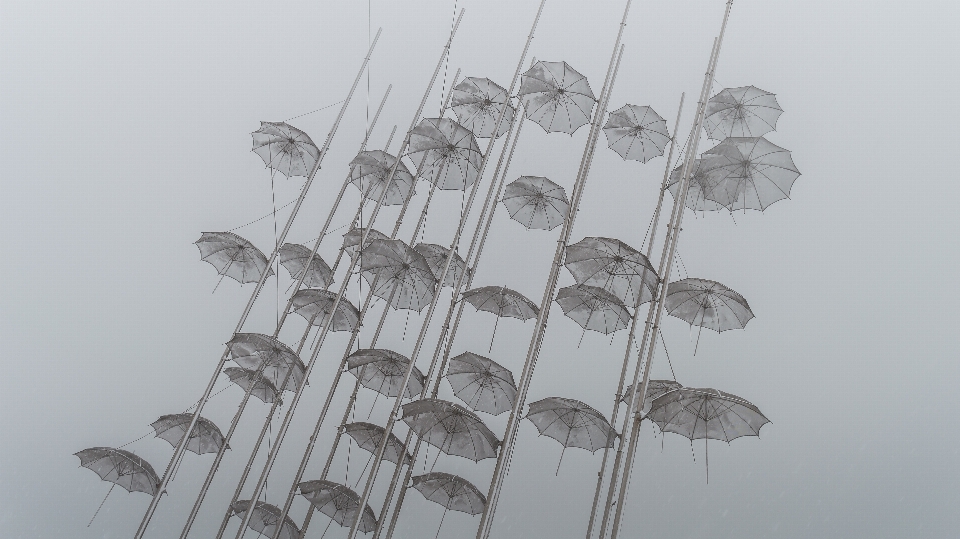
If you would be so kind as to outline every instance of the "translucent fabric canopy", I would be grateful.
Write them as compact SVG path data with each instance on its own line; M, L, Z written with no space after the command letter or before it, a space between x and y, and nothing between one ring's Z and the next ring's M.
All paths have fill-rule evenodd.
M333 310L334 303L336 303L337 294L329 291L316 289L302 289L293 296L291 310L301 316L311 324L322 327ZM359 323L360 314L356 307L345 298L341 298L336 308L336 313L333 318L329 331L354 331Z
M716 281L694 278L689 278L670 283L665 300L665 308L667 313L688 322L692 326L698 326L720 332L732 329L743 329L754 316L747 302L740 294Z
M262 252L246 239L230 232L204 232L195 243L201 252L201 260L209 263L215 267L220 275L228 276L242 284L252 282L259 282L265 270L268 277L274 275L273 269L268 266L268 259Z
M539 61L521 76L521 86L519 92L524 108L525 117L536 122L548 133L555 132L564 132L572 135L580 126L589 123L596 99L586 78L564 62L549 62Z
M473 289L463 293L462 299L470 303L479 311L485 311L493 313L498 317L511 317L526 320L537 317L540 309L530 300L518 292L502 286L487 286Z
M710 166L703 163L709 163L710 157L704 159L694 159L689 174L687 194L684 202L686 207L694 211L715 211L725 209L724 205L710 198L715 186L711 175L705 171ZM678 196L679 188L683 172L683 164L671 171L669 178L668 188L674 198Z
M606 335L627 327L631 320L631 315L621 301L614 295L601 288L588 285L573 285L559 290L555 301L560 305L565 315L573 320L586 330L596 331Z
M130 492L143 492L152 496L156 495L160 480L153 468L149 463L140 457L128 451L107 447L92 447L73 454L80 459L80 466L94 471L101 479L118 485Z
M438 276L443 270L446 265L449 248L437 244L423 243L419 243L413 248L424 257L432 271L434 276ZM441 286L452 287L460 276L466 269L466 263L456 251L452 251L453 259L448 269L445 277L442 281Z
M470 352L465 352L450 359L446 377L455 395L459 398L472 410L498 415L511 409L517 392L516 386L512 374L509 370L490 359Z
M286 379L288 383L280 390L295 391L304 377L305 366L296 353L286 345L273 337L257 333L238 333L227 343L229 358L245 369L262 370L263 376L278 388ZM292 372L288 379L287 374L292 368Z
M722 90L708 101L705 113L703 127L710 139L720 140L727 137L758 137L775 130L777 120L783 112L773 94L752 86L729 88Z
M587 237L582 240L566 247L564 264L578 284L583 284L603 288L621 300L624 304L632 307L650 301L659 281L656 272L646 256L617 239L601 237Z
M264 536L279 539L300 539L300 530L289 516L285 517L281 525L280 518L283 512L279 507L258 500L254 505L252 515L249 521L248 527ZM251 500L241 500L233 503L231 507L235 515L241 518L245 518L245 514L250 508ZM276 536L278 524L280 528L279 534Z
M654 400L665 393L684 386L672 380L649 380L646 392L643 401L636 403L636 410L641 412L641 416L645 416L649 411ZM632 385L626 389L621 397L622 403L629 403L633 389Z
M453 403L437 399L422 399L404 405L402 419L423 441L438 448L445 453L464 457L474 461L496 457L500 442L479 417L463 407Z
M317 510L331 518L335 522L341 526L350 527L356 519L360 505L360 496L346 486L328 480L313 480L299 483L299 491ZM374 530L377 524L377 519L370 505L365 505L358 529L361 533L368 533Z
M656 423L662 431L677 433L692 440L709 438L729 442L741 436L759 436L760 428L769 421L756 406L738 396L709 388L679 388L665 393L653 401L647 417Z
M456 115L459 123L474 133L476 137L485 138L492 137L499 116L505 105L507 109L496 136L502 136L508 130L514 119L515 111L509 102L506 90L489 79L483 78L467 77L452 90L451 108Z
M371 453L375 454L382 440L385 429L374 424L363 422L356 422L344 425L344 433L350 436L358 445L362 449ZM403 443L395 435L391 433L389 437L387 446L382 458L395 464L399 464L402 458L404 463L410 463L411 457L407 452Z
M251 395L259 399L265 403L273 403L278 397L278 391L272 382L260 373L255 370L238 367L227 367L223 372L230 378L231 382L235 383L245 391L251 391Z
M522 224L528 229L535 229L552 230L563 223L568 213L569 205L564 189L545 177L531 176L523 176L507 185L502 200L512 219Z
M358 228L354 227L344 235L343 248L345 252L348 256L353 257L357 251L357 246L366 230L366 228ZM371 229L367 237L364 247L369 246L371 242L380 239L390 239L390 237L380 232L375 229Z
M361 275L373 288L373 294L385 300L395 309L406 309L420 311L432 302L436 288L437 280L430 266L424 256L400 240L377 239L361 251L360 264Z
M203 417L199 417L188 439L186 449L197 454L214 453L218 452L224 443L224 438L218 427L211 421ZM155 430L156 436L170 443L174 447L178 446L193 418L193 413L182 413L162 416L150 426Z
M793 184L800 175L788 151L771 143L762 137L748 138L735 138L731 137L705 152L702 157L704 172L710 176L709 182L714 186L705 196L733 211L741 209L765 210L769 205L789 197Z
M557 397L550 397L530 404L526 418L533 423L541 434L557 440L565 447L579 447L592 452L605 447L612 447L617 434L613 428L600 412L580 401Z
M655 157L662 155L664 150L670 139L666 121L649 106L627 105L611 113L603 129L608 141L608 147L615 151L625 160L634 160L644 163Z
M397 167L389 183L382 205L397 205L402 204L411 196L415 194L415 179L402 162L397 165L397 158L381 150L361 151L350 163L352 184L356 186L367 199L375 201L379 200L393 167Z
M397 397L401 392L401 386L410 363L408 358L398 353L384 349L360 349L348 356L347 363L347 370L359 379L361 385L389 397ZM418 368L414 365L404 396L408 398L414 398L422 392L424 383L424 377Z
M435 184L440 190L465 190L477 180L482 158L482 154L473 134L469 129L452 120L445 118L425 118L410 133L408 154L416 166L419 177Z
M320 150L306 133L284 122L261 122L261 128L252 133L253 143L253 152L260 156L266 167L280 172L288 177L297 176L308 176L312 171L319 157Z
M442 506L447 510L459 511L472 515L477 515L483 513L486 503L486 498L474 485L462 477L442 472L433 472L412 478L412 487L421 493L426 499Z
M299 280L306 269L306 275L303 279L303 286L309 288L327 288L333 283L334 279L331 269L319 254L314 254L312 258L313 250L302 245L290 243L284 243L279 252L280 262L289 273L292 280ZM309 259L309 269L306 268Z

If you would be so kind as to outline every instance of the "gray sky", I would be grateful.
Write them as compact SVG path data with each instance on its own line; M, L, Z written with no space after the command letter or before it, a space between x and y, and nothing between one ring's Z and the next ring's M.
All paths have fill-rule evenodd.
M960 469L956 347L960 292L951 277L957 261L954 167L949 164L958 122L956 3L736 1L720 59L714 89L752 84L776 94L784 112L770 141L790 150L802 174L788 199L760 212L686 215L675 275L717 280L745 295L757 317L742 331L703 333L694 357L695 332L677 318L664 319L664 337L677 378L684 385L717 388L750 399L774 422L757 437L710 445L710 484L705 484L704 445L645 427L628 501L626 537L950 537L959 526ZM163 471L172 449L148 427L159 415L181 412L199 397L253 287L226 279L212 295L218 277L192 244L203 231L230 230L272 210L270 174L249 147L260 120L286 120L344 99L368 44L368 5L163 2L148 7L127 3L0 3L0 109L4 123L2 151L0 330L6 374L0 378L0 527L6 537L131 537L149 497L116 489L91 527L84 527L110 486L79 466L73 453L90 446L117 446L151 433L128 447ZM379 45L288 241L305 242L316 236L366 127L388 83L395 86L370 144L379 149L396 123L395 153L451 27L452 0L373 1L370 28L384 27ZM650 105L673 124L681 92L687 92L680 134L688 130L713 36L718 32L724 2L635 2L625 32L626 51L610 106ZM561 446L524 421L497 514L494 537L583 537L601 454L569 449L555 477ZM587 334L555 308L527 402L554 395L579 399L609 415L627 334ZM641 247L666 159L625 163L601 140L572 237L611 236ZM537 6L535 1L458 0L467 12L425 114L434 117L455 70L508 85ZM568 63L587 77L599 95L624 2L548 1L529 55ZM559 231L526 231L500 208L474 285L506 285L539 302ZM269 485L267 501L281 505L347 337L338 333L327 340ZM588 129L550 136L528 121L507 179L541 174L571 190ZM488 355L493 316L468 309L453 350L486 354L519 374L533 324L503 319ZM267 408L258 401L249 407L192 536L214 533ZM188 454L146 537L177 535L213 456ZM443 510L411 491L395 537L434 535ZM449 244L461 204L461 194L442 191L429 215L424 241ZM244 329L270 334L289 275L283 268L266 289ZM409 355L422 319L402 312L390 314L381 346ZM494 463L441 455L435 469L461 474L485 492ZM214 398L203 413L225 430L242 392L234 386ZM322 144L339 107L289 120ZM272 217L235 231L269 253L273 240ZM479 518L450 512L440 537L473 533ZM278 207L296 198L303 179L274 178ZM330 419L306 478L317 478L334 430ZM355 483L368 454L352 448L348 482ZM286 325L280 339L294 344L305 324L298 316ZM654 378L672 376L661 347L653 365ZM368 390L358 400L356 420L364 420L375 399ZM343 229L322 245L321 256L332 262ZM342 383L331 416L340 415L353 379ZM331 475L344 481L347 450L340 450ZM390 404L379 398L370 419L383 424ZM375 226L388 232L398 211L384 211ZM501 437L507 414L483 420ZM428 188L421 182L411 211L418 212ZM355 208L360 194L351 188L342 208ZM345 226L353 209L341 209L333 226ZM307 502L297 499L292 517L302 521ZM410 217L399 234L406 242L415 221ZM371 503L379 513L385 477ZM332 525L328 537L346 536L346 530ZM456 400L445 382L440 397ZM559 286L574 283L564 271Z

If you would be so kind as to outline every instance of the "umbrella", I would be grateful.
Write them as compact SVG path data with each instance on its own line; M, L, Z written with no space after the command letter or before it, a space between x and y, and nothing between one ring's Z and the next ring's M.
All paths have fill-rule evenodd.
M773 94L752 86L728 88L721 91L708 101L705 113L703 127L709 138L719 140L725 137L758 137L775 130L777 120L783 112Z
M505 134L514 120L515 110L508 102L506 90L489 79L481 78L467 77L452 90L451 107L461 125L470 130L479 138L491 138L499 116L505 105L507 109L496 137Z
M386 180L397 161L396 157L380 150L360 152L351 162L351 181L364 195L368 199L376 201L380 199ZM405 165L401 161L391 180L382 204L387 205L395 205L402 204L415 193L415 180Z
M455 395L472 409L498 415L511 409L516 396L517 390L512 374L509 370L488 358L469 352L465 352L451 359L446 377Z
M274 274L273 269L268 266L268 260L264 254L251 243L243 238L230 232L204 232L195 243L200 251L202 260L213 265L221 276L228 276L242 284L252 282L259 282L265 270L268 277Z
M771 143L762 137L730 137L704 153L704 157L715 156L704 164L704 171L710 175L710 181L714 186L706 196L726 207L731 211L742 209L753 209L762 211L770 205L780 200L788 198L793 184L800 175L788 151Z
M160 479L150 464L138 456L128 451L106 447L92 447L73 454L80 459L80 465L97 473L101 479L120 486L130 492L138 491L154 496L159 486Z
M328 516L335 522L342 526L351 526L356 519L358 510L360 506L360 496L346 486L334 482L323 480L314 480L299 483L300 493L319 511ZM361 533L368 533L376 528L377 522L376 516L370 506L366 505L358 528Z
M186 449L197 454L214 453L218 452L224 443L224 438L218 427L211 421L203 417L199 417L188 439ZM156 433L157 437L164 439L174 447L179 444L192 420L194 414L190 413L164 415L151 424ZM229 444L226 449L230 449Z
M437 244L423 243L419 243L413 248L425 258L434 275L435 276L441 272L446 265L449 248ZM441 285L452 287L460 276L466 269L466 263L454 249L453 254L453 260Z
M743 329L754 316L747 302L741 295L729 288L715 281L695 278L688 278L669 284L665 302L667 313L688 322L691 326L695 325L719 332L731 329Z
M304 377L305 366L293 350L275 338L266 335L255 333L238 333L227 343L229 358L244 368L256 371L262 370L264 377L278 388L286 378L287 384L280 390L295 391ZM287 371L294 369L288 380Z
M383 438L384 429L374 424L363 422L355 422L343 426L345 433L355 440L360 448L375 454ZM401 456L407 464L412 460L411 456L407 453L404 445L392 432L388 438L389 442L382 458L399 465Z
M366 229L367 228L352 228L349 232L344 235L343 250L351 257L353 257L357 250L356 246L358 245L362 236ZM380 232L375 229L371 229L366 241L364 248L370 245L371 242L380 239L390 239L390 237Z
M252 133L253 141L253 152L260 156L267 168L282 172L286 177L297 176L307 176L312 172L321 152L307 134L300 130L283 122L261 122L261 128Z
M649 106L627 105L611 113L603 129L608 141L608 147L614 150L625 160L635 160L644 163L655 157L663 155L663 151L670 139L666 121Z
M476 461L497 456L497 448L501 442L496 437L476 415L459 405L438 399L423 399L403 405L402 419L423 441L438 448L445 453L464 457Z
M485 496L470 482L461 477L443 472L434 472L414 477L412 487L419 491L427 500L432 501L442 506L447 510L453 510L463 512L472 515L477 515L482 513L486 504Z
M588 285L575 285L560 289L555 300L561 307L567 317L571 318L586 330L598 331L606 335L627 327L631 319L631 315L621 301L614 295L601 288Z
M756 406L738 396L709 388L679 388L668 392L654 400L646 417L655 422L662 431L677 433L692 440L699 439L713 439L729 442L741 436L758 436L763 425L770 422ZM708 456L707 452L707 475L708 473Z
M473 289L463 293L462 299L472 304L478 311L482 310L493 313L497 316L490 344L491 351L499 319L506 316L526 320L539 316L539 308L531 301L521 294L505 287L488 286Z
M267 537L274 537L280 517L283 513L281 509L275 506L258 500L254 506L253 513L248 524L249 528ZM288 515L283 521L278 539L300 539L300 530ZM243 519L250 506L251 500L241 500L233 503L231 507L236 515Z
M525 116L539 124L547 133L556 132L565 132L572 135L580 126L589 123L596 99L585 77L564 62L547 62L539 61L521 76L521 86L519 92L524 108Z
M655 399L669 391L684 387L675 381L671 380L649 380L643 402L637 402L635 408L640 411L642 417L649 412L652 403ZM629 403L633 387L631 384L625 391L620 400L625 403Z
M523 176L506 186L505 193L502 200L512 219L522 224L528 229L535 229L552 230L563 223L568 213L569 204L563 188L546 178L535 176Z
M684 205L694 211L715 211L725 208L722 204L710 198L716 182L712 181L713 176L705 171L709 166L710 158L705 159L694 159L689 177L687 194ZM682 178L683 164L673 170L670 174L668 188L675 199L678 195L679 185Z
M421 121L419 125L410 132L408 154L417 167L418 176L435 184L439 189L454 190L466 190L478 177L482 154L471 131L453 120L442 118L428 118Z
M560 459L562 463L563 453L567 447L578 447L594 452L601 448L612 447L617 434L613 428L600 412L580 401L557 397L551 397L529 404L527 418L536 426L541 435L545 435L559 441L563 447Z
M377 239L370 243L361 253L360 268L361 274L371 286L375 285L373 292L376 296L388 301L394 309L407 309L420 311L432 302L437 281L430 266L424 256L400 240Z
M322 326L330 314L338 294L324 290L314 289L302 289L293 296L291 309L313 325ZM354 331L359 323L360 314L356 307L345 298L341 298L337 306L336 312L329 331Z
M333 274L330 268L319 254L313 254L313 250L302 245L289 243L284 243L279 252L280 262L287 270L294 281L299 280L303 274L309 259L310 264L303 281L303 286L313 288L321 287L325 288L330 286L334 280ZM313 256L311 261L311 253Z
M401 386L410 363L408 358L398 353L384 349L360 349L348 356L347 361L347 368L349 372L358 377L362 385L388 397L396 397L400 394ZM418 368L414 365L404 396L411 399L420 394L423 388L424 378Z
M659 281L656 272L646 256L619 240L602 237L587 237L575 244L567 246L564 263L578 284L595 286L605 289L628 305L635 306L651 300Z
M238 367L229 367L223 370L227 374L231 381L247 391L253 386L251 394L265 403L273 403L278 397L278 391L271 381L255 370Z

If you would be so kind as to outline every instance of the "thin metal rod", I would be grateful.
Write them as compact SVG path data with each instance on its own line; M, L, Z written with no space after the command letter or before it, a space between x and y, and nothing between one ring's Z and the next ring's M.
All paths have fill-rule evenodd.
M345 99L321 149L311 172L294 207L269 259L266 267L271 267L294 221L335 135L343 116L373 52L380 34L379 30L377 36L370 46L346 99ZM187 446L188 436L184 436L177 446L154 496L151 501L138 528L134 539L142 539L162 496L166 492L166 488L172 478L170 473L183 456ZM229 352L228 347L222 355L203 395L199 400L190 423L185 432L192 432L219 376ZM234 335L240 331L268 277L268 272L264 271L253 292L234 331ZM247 511L248 516L254 511Z
M649 259L652 250L666 190L677 138L677 132L682 111L685 94L682 94L676 118L665 170L653 219L645 255ZM621 373L614 399L614 406L610 421L611 425L615 425L618 417L620 403L624 389L624 385L632 352L639 315L642 296L642 292L638 297L635 305L625 351ZM605 447L593 501L586 535L586 539L591 537L609 454L609 447ZM618 447L622 447L624 438L620 437L618 441ZM645 269L641 280L645 280L647 270ZM615 474L619 467L614 467Z
M612 53L596 113L591 124L591 128L572 193L568 216L564 223L542 299L539 313L524 365L517 394L509 418L488 493L487 502L478 528L477 539L487 539L491 530L499 495L506 469L505 464L512 456L516 432L519 426L520 410L525 403L526 393L531 380L545 331L550 308L558 278L566 245L571 235L584 185L587 177L601 124L614 81L616 67L622 54L621 41L632 0L627 0L617 37Z

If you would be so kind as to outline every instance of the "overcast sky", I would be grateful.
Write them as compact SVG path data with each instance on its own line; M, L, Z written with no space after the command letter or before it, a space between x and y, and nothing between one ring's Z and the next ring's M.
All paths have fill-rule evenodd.
M322 144L340 106L306 114L344 99L374 32L384 31L288 241L315 239L388 83L394 87L369 145L381 149L396 123L395 153L438 60L456 9L467 11L423 115L435 117L455 71L509 85L538 4L532 0L422 0L407 2L250 2L5 2L0 3L0 113L2 117L0 336L4 374L0 378L0 529L5 537L131 537L150 499L116 488L91 526L86 525L109 488L72 455L86 447L126 445L162 472L173 449L148 426L161 415L181 412L200 396L254 286L218 277L192 244L203 231L229 230L264 216L297 197L303 178L271 177L249 142L260 121L287 120ZM952 537L960 526L960 436L957 347L958 307L955 139L960 117L956 2L737 1L733 8L713 88L754 85L776 94L784 113L769 140L791 151L801 175L788 199L761 212L686 214L674 279L690 276L720 281L745 296L757 317L744 330L700 335L677 318L664 317L663 338L678 382L740 394L772 419L759 436L710 444L710 480L706 482L704 443L644 427L627 505L624 537ZM686 92L680 132L685 138L724 4L721 0L635 1L624 34L625 53L609 106L650 105L673 125L681 93ZM601 454L568 449L555 476L562 446L523 421L491 537L583 537ZM581 400L610 416L627 331L608 336L586 332L555 307L527 402L554 395ZM641 248L667 158L625 163L601 138L571 240L606 235ZM527 60L565 61L586 76L599 96L625 1L548 0ZM559 231L526 230L499 206L474 284L510 286L539 303ZM267 501L281 506L347 338L344 333L328 337L268 485ZM538 174L571 190L588 130L551 135L527 121L507 180ZM452 351L486 354L519 375L534 323L503 319L488 354L494 316L468 308ZM214 534L268 408L256 400L244 416L191 537ZM177 537L213 456L188 453L146 536ZM395 538L435 535L444 510L411 490ZM460 192L437 193L423 233L424 241L449 245L463 200ZM244 329L271 334L289 277L283 268L269 282ZM391 311L379 346L410 354L422 316ZM345 376L305 479L317 479L354 379ZM225 431L243 392L222 377L204 414ZM486 492L495 459L479 462L443 455L434 469L462 475ZM331 263L361 195L350 188L320 254ZM368 454L343 445L330 478L356 484ZM364 389L357 400L356 419L384 424L391 402ZM269 253L275 239L272 216L234 231ZM439 537L472 536L480 517L447 513ZM429 188L423 181L398 237L407 242ZM292 316L279 338L295 345L306 323ZM385 463L371 504L378 514L391 465ZM652 377L673 378L660 344ZM374 226L389 233L398 208L384 209ZM482 418L502 438L507 414ZM298 497L291 516L301 522L308 504ZM319 537L328 520L317 516L308 537ZM439 321L428 332L427 350L436 345ZM346 537L346 529L331 525L327 537ZM458 402L444 381L439 397ZM373 328L366 327L359 340L367 347ZM565 270L558 286L574 284ZM281 228L290 206L277 212ZM471 212L471 233L482 198ZM430 353L417 362L426 372Z

